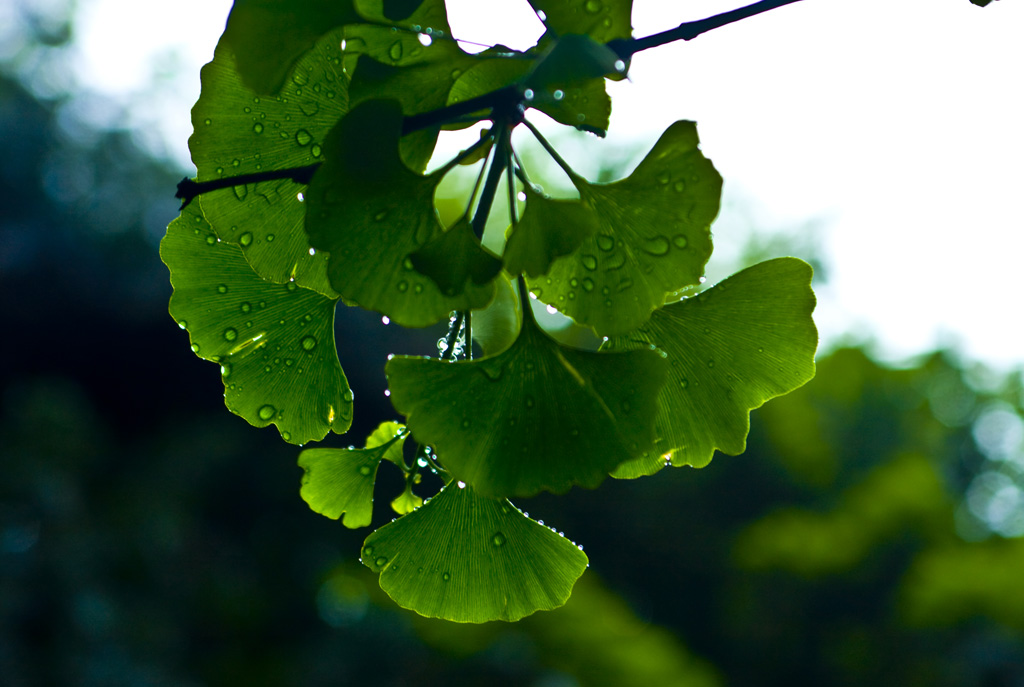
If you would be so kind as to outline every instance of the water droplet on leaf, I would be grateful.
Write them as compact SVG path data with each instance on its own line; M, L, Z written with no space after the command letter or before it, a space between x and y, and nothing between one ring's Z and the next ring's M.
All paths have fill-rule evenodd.
M225 340L229 341L233 341L237 339L237 331L233 328L227 328L224 332L223 336Z
M258 415L261 420L268 421L272 419L276 413L276 409L271 405L267 404L260 407L258 411Z

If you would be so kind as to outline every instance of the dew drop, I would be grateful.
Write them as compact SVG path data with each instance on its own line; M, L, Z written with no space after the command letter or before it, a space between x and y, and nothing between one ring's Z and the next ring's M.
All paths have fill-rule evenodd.
M205 242L209 245L215 245L217 241L216 237L212 235L208 235L206 238Z
M318 144L314 144L311 149L311 152L314 157L320 157L322 153L322 147Z
M193 353L194 353L198 354L200 350L200 347L198 343L192 343L190 347Z
M564 93L561 89L557 89L553 91L552 95L555 100L561 100L563 99L565 94Z
M448 572L444 572L446 573L443 573L442 578L445 582L449 581L451 576Z
M642 250L650 255L658 257L668 253L670 246L668 239L661 235L645 239L642 241Z
M581 257L581 262L585 268L592 271L596 269L597 265L597 261L595 256L587 254L583 254Z
M204 121L204 124L208 126L212 123L210 118L206 118Z
M259 122L258 122L254 124L253 129L254 133L259 134L263 132L264 128L263 124Z
M619 72L624 72L626 68L626 63L622 60L616 60L614 64L615 70Z
M715 366L715 362L713 359L708 361L707 365L709 368L713 368Z
M685 181L679 180L673 184L673 188L676 192L681 193L686 190L686 186Z
M307 130L303 129L299 129L296 133L295 137L297 143L301 146L305 146L310 144L312 140L312 136Z
M224 339L230 342L237 339L237 331L233 328L228 328L223 332Z
M302 339L300 343L304 351L311 351L317 346L318 342L316 338L312 336L307 336Z
M403 52L403 47L401 41L395 41L390 47L388 51L389 57L394 61L398 61L402 58Z
M242 313L249 313L251 310L251 304L248 302L244 302L240 304L240 309Z
M525 404L527 408L533 408L535 404L535 399L531 396L527 395L525 398Z
M364 465L359 467L359 473L364 476L369 476L371 472L371 468L368 466Z
M275 236L274 234L268 234L266 237L266 241L269 243L274 241L276 237Z
M614 247L614 239L610 235L604 234L599 234L597 237L597 244L600 249L604 251L611 251Z
M261 420L268 421L272 419L276 413L276 409L271 405L267 404L260 407L258 411L258 415Z
M228 291L228 286L225 284L221 284L217 286L217 292L220 294L226 294Z
M242 247L247 247L252 244L253 236L251 232L244 232L239 238L239 242Z
M532 89L526 88L523 94L524 99L528 101L533 100L535 94Z
M404 293L408 291L409 285L406 280L402 280L397 284L397 288L399 292Z
M388 560L386 557L382 556L377 558L376 558L374 562L376 566L380 567L384 566L387 562Z
M586 11L591 14L595 14L601 11L602 7L602 3L598 0L586 0L584 7Z
M582 281L582 286L584 290L588 292L593 291L594 287L594 282L589 278L584 278Z
M498 547L502 547L507 542L505 535L499 531L494 534L491 539L493 546Z
M672 242L675 247L679 249L683 249L687 248L688 244L688 238L682 234L678 234L673 237Z

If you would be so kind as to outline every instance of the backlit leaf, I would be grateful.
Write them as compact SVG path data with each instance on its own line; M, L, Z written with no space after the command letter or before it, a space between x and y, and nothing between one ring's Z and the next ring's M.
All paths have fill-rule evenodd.
M530 0L530 4L536 11L544 13L546 26L560 36L567 34L585 34L599 43L606 43L612 39L632 37L631 19L632 5L631 0Z
M507 242L503 256L510 274L526 273L530 277L539 277L548 273L553 259L571 254L576 251L585 240L596 234L600 220L590 207L577 200L561 200L547 198L525 184L523 191L526 196L526 207L522 217L514 226L512 233Z
M442 231L432 202L441 173L424 176L410 171L399 158L398 149L402 118L398 104L393 101L371 101L355 107L326 139L327 160L318 171L308 189L306 227L312 246L329 252L328 275L332 285L339 293L363 307L380 312L401 326L425 327L447 317L450 311L484 307L494 294L493 281L479 285L470 281L459 295L444 296L435 281L415 270L410 256Z
M490 499L475 493L471 487L460 488L453 482L420 508L371 533L362 549L362 562L379 575L381 588L398 604L422 615L460 622L480 623L495 620L514 621L540 610L548 610L563 605L589 562L585 554L568 539L526 517L508 501Z
M238 71L247 87L262 95L276 94L284 84L294 62L312 46L318 38L332 29L359 20L350 0L304 0L298 3L291 0L235 0L220 46L227 48L238 57Z
M667 374L667 362L656 352L647 350L618 354L593 353L563 347L543 333L530 316L526 316L515 344L500 354L476 360L452 363L431 358L393 357L386 366L393 406L404 415L417 440L436 448L450 474L489 496L530 496L544 489L561 494L575 484L593 489L615 466L652 448L656 399Z
M591 184L576 175L572 180L580 191L580 201L590 209L599 228L571 255L554 261L546 278L535 278L528 281L532 292L578 322L592 327L599 336L617 336L639 327L664 302L666 295L698 283L712 250L710 224L719 210L722 180L710 161L699 152L695 124L681 120L670 126L630 177L607 185Z
M667 306L655 312L648 323L635 332L608 341L607 350L645 349L653 344L668 354L670 369L668 380L660 394L657 420L658 450L646 458L625 463L613 474L617 477L633 477L650 473L665 465L661 454L671 454L672 464L702 467L710 461L715 449L732 456L743 452L749 427L749 412L771 399L794 390L813 378L817 333L811 316L816 302L810 287L812 271L809 265L795 258L777 258L747 268L697 296Z
M170 314L188 331L197 356L221 364L225 387L226 407L259 428L275 423L285 440L296 445L323 438L330 430L342 434L350 427L352 415L352 394L337 357L333 327L336 301L291 282L282 285L269 282L255 274L238 247L220 241L193 203L170 225L161 245L161 257L170 270L174 291L170 303Z
M384 423L370 436L364 449L309 449L299 453L298 464L304 471L300 495L309 505L312 510L335 520L344 514L343 523L346 527L353 528L368 526L372 519L373 490L378 466L383 459L394 460L386 454L397 452L400 458L406 435L402 434L404 428L395 422Z
M202 92L192 112L193 133L189 143L199 182L271 170L301 167L322 162L324 136L348 109L348 77L341 72L340 30L324 36L295 66L277 96L259 96L241 82L234 55L223 43L216 50L214 59L201 70ZM204 194L200 200L204 214L222 239L239 246L259 276L281 283L290 279L326 295L336 297L326 278L326 255L311 255L303 226L305 207L300 198L306 186L291 180L279 179L246 184Z

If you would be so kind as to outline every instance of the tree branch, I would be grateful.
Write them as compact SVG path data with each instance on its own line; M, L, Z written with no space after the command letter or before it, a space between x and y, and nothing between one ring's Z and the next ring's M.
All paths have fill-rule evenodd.
M189 205L192 200L201 194L217 190L253 183L285 179L289 179L300 184L309 184L315 171L320 167L321 163L316 163L303 167L271 170L200 182L185 177L177 186L175 197L183 201L179 211Z
M643 38L617 39L611 41L606 45L624 60L628 60L638 52L670 43L679 40L690 40L708 31L796 2L801 0L762 0L751 5L726 12L703 19L684 23L673 29Z

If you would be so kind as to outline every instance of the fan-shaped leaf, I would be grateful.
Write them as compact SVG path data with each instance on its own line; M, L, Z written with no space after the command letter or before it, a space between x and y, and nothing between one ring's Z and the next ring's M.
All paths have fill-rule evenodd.
M722 179L709 160L699 152L695 124L681 120L670 126L629 178L606 185L591 184L578 177L573 178L583 204L590 208L599 228L571 255L554 261L546 278L529 280L531 291L578 322L590 326L601 336L619 336L641 325L664 301L666 295L698 283L712 250L710 223L718 213Z
M614 38L631 38L632 31L631 22L632 0L529 0L535 11L544 13L546 26L560 36L567 34L585 34L599 43L606 43Z
M213 60L201 70L202 94L191 112L194 131L189 144L200 182L265 171L304 167L322 161L324 136L348 109L348 77L341 71L340 30L325 35L296 63L278 96L260 96L242 84L233 53L223 43L217 48ZM261 277L281 283L291 280L329 296L336 297L326 278L326 255L311 255L303 224L305 206L300 200L306 185L284 178L244 184L204 194L201 200L203 211L220 238L241 247L246 258Z
M406 437L403 426L393 422L384 423L368 438L364 449L308 449L299 454L298 464L304 471L300 494L312 510L335 520L344 514L343 523L348 529L368 526L372 519L373 489L377 470L382 459L395 460L394 453L401 462L402 447Z
M450 297L461 295L469 284L480 286L492 282L502 268L502 262L483 248L473 232L468 220L464 218L442 233L436 234L434 238L409 257L417 271L431 278L438 286L443 294Z
M235 0L219 47L229 48L238 58L238 71L247 87L261 95L277 93L285 82L293 64L325 33L332 29L359 20L350 0L304 0L300 4L290 0Z
M194 204L170 225L161 245L161 257L170 270L174 291L170 303L170 314L189 332L196 355L221 364L225 387L226 407L259 428L275 423L286 441L296 444L322 439L330 430L341 434L349 428L352 416L352 394L338 360L333 328L336 301L291 282L279 285L256 276L238 247L220 241Z
M633 477L658 471L665 463L661 454L671 454L672 464L702 467L710 461L715 449L734 455L743 452L749 427L749 412L770 399L794 390L813 378L817 333L811 316L816 302L810 287L812 271L809 265L795 258L777 258L747 268L697 296L667 306L655 312L648 323L634 333L608 341L607 350L643 349L653 344L667 353L670 364L669 378L660 395L657 420L658 450L646 458L625 463L613 474L617 477Z
M370 534L361 550L363 563L379 574L381 587L397 603L420 614L460 622L480 623L495 620L514 621L538 611L556 608L566 602L574 584L588 566L588 560L582 550L561 535L526 517L507 501L490 499L475 493L471 487L460 488L453 482L423 506Z
M365 308L377 310L398 324L415 327L428 326L448 316L449 311L484 307L494 295L493 281L484 284L468 283L458 296L445 296L433 280L415 270L410 256L442 231L432 202L441 173L424 176L414 173L403 164L397 152L403 114L395 101L369 101L354 108L329 135L324 145L329 158L318 171L308 189L306 227L312 245L318 250L329 250L328 274L332 285L340 294Z
M540 277L549 271L552 261L556 258L572 254L587 239L596 234L599 226L599 218L590 207L577 200L561 200L547 198L526 185L523 190L526 196L526 207L522 217L515 225L506 245L503 257L510 274L526 273L530 277Z
M559 345L540 330L530 315L525 317L517 342L500 354L478 360L452 363L430 358L393 357L386 366L393 406L408 418L406 422L418 441L435 447L451 474L489 496L530 496L544 489L559 493L576 484L592 489L620 463L653 448L653 424L657 395L665 379L668 364L658 353L649 350L613 355L580 351Z

